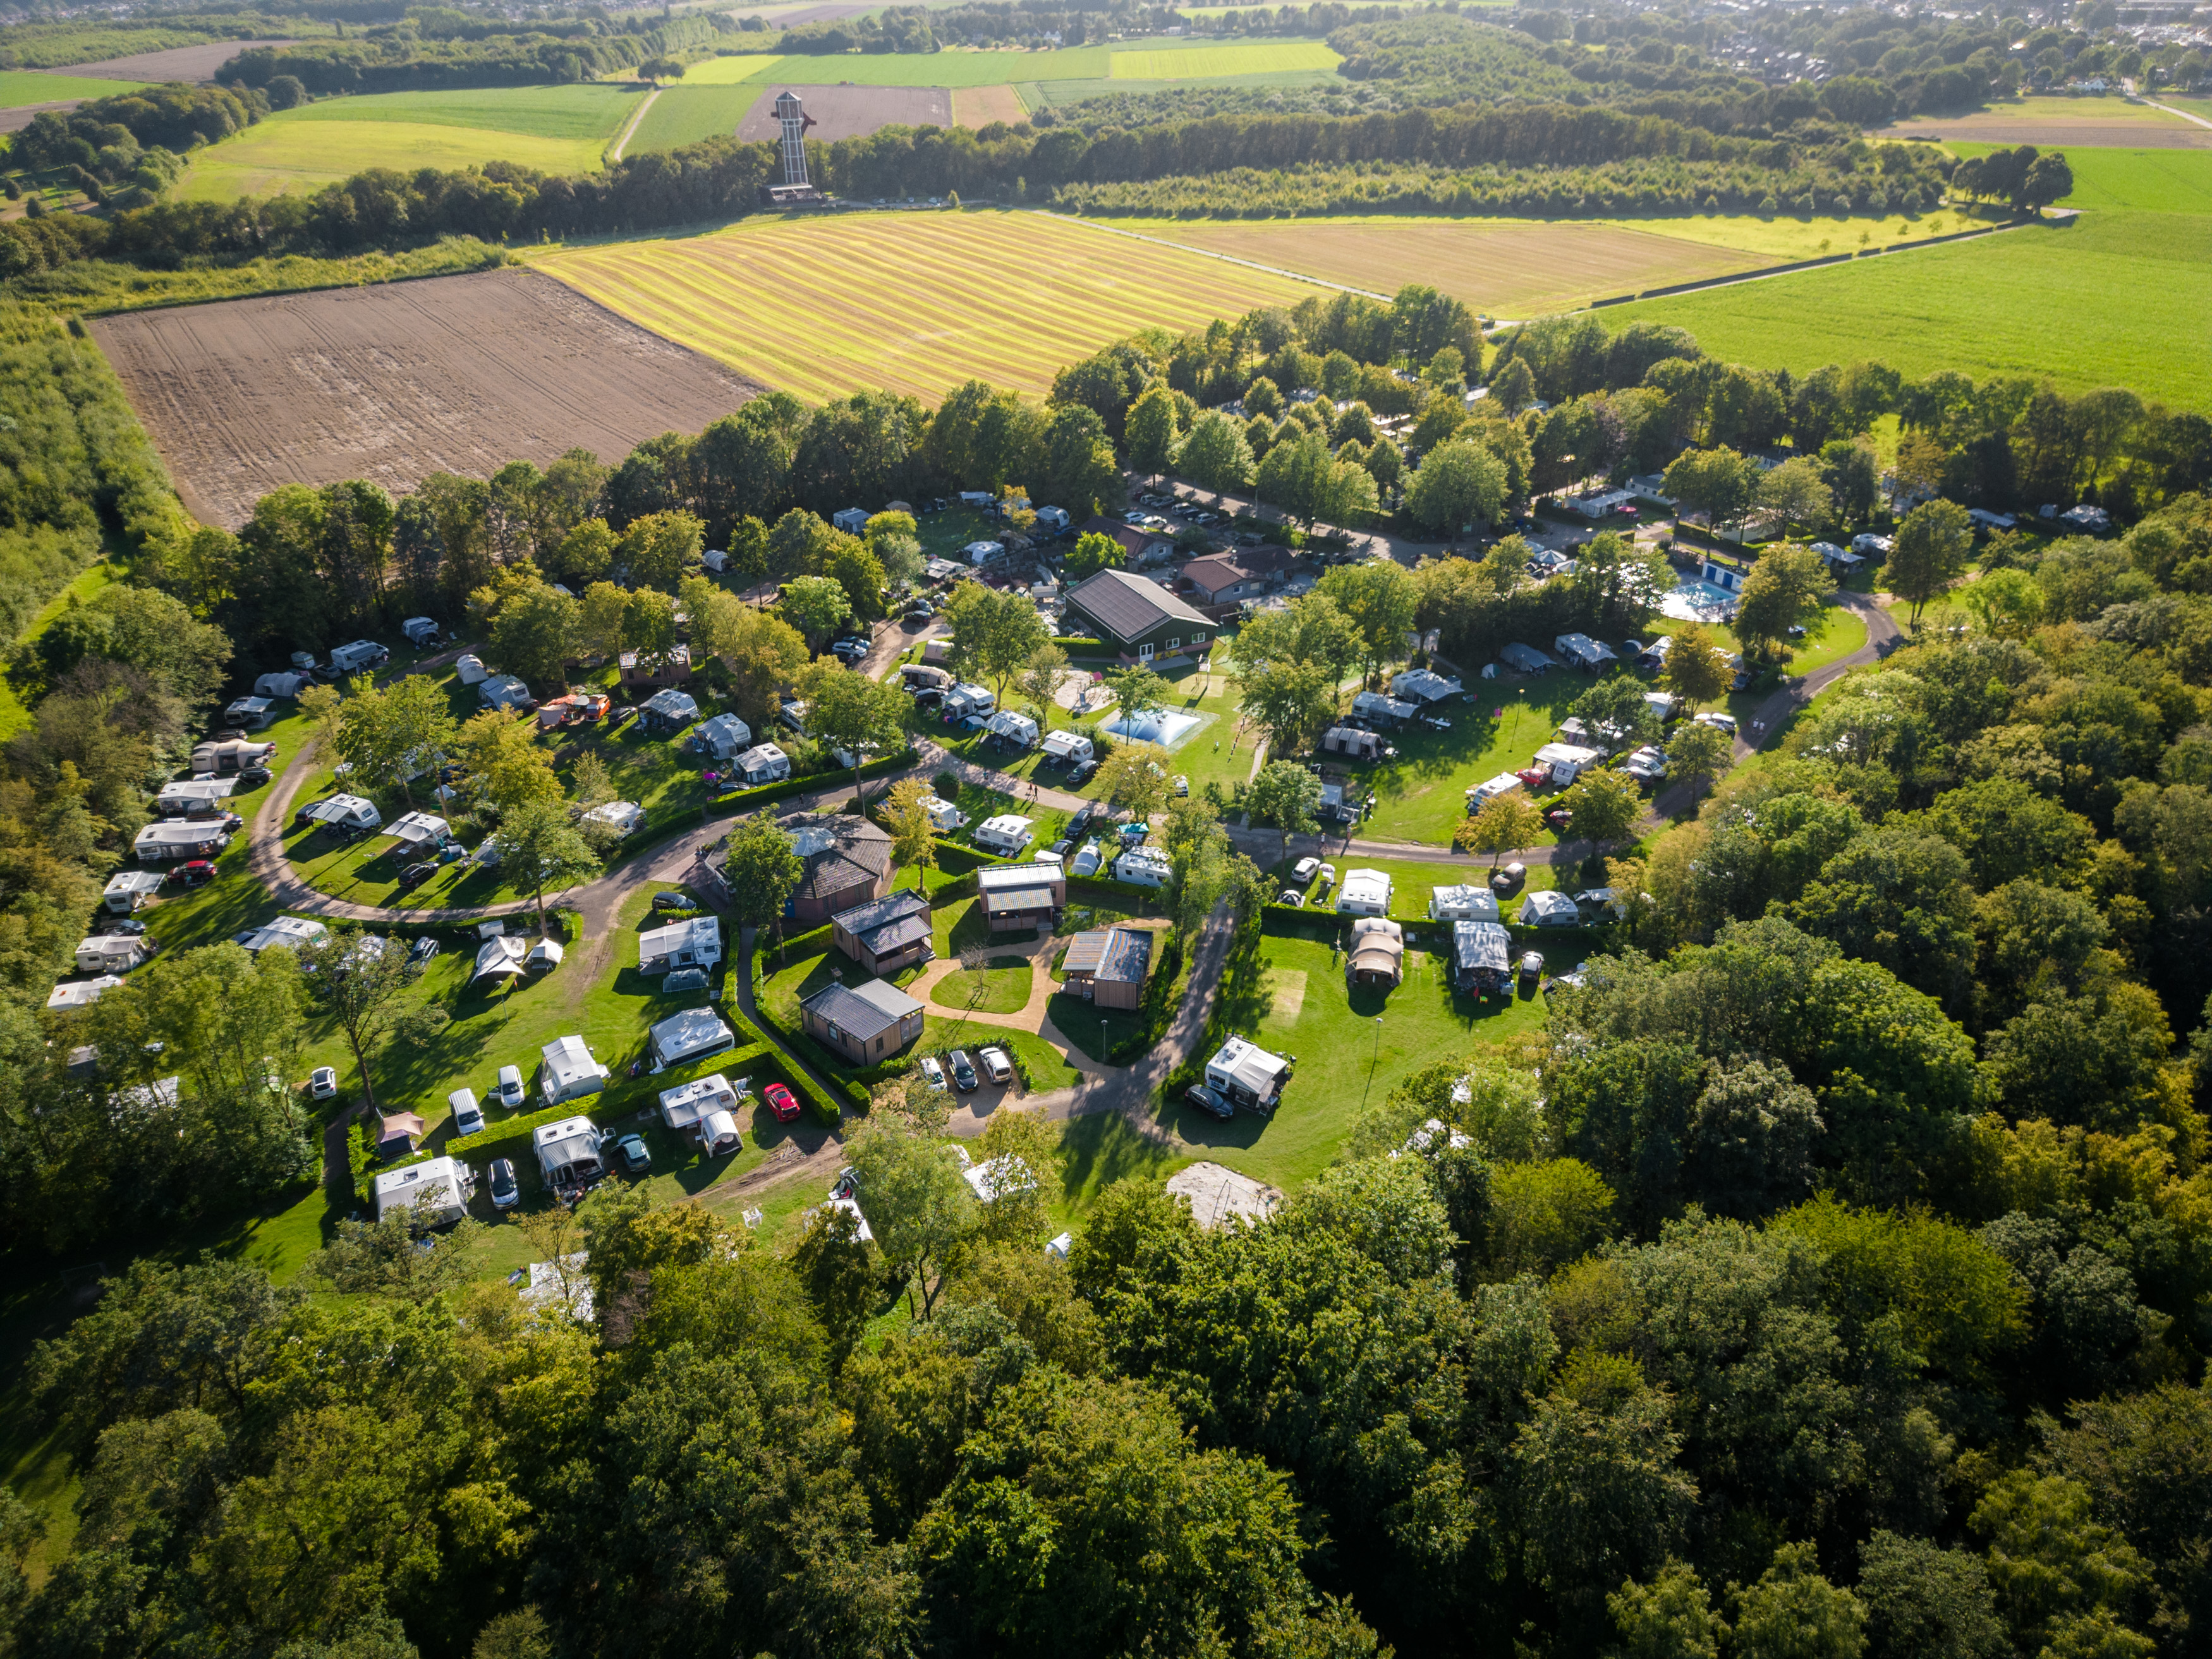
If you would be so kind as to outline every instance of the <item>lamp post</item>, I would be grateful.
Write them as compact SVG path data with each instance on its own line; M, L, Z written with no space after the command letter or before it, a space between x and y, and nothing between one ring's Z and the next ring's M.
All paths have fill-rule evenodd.
M1363 1109L1371 1091L1372 1076L1379 1060L1379 1044L1384 1017L1378 1013L1375 1019L1376 1038L1374 1048L1371 1053L1370 1075L1363 1091Z

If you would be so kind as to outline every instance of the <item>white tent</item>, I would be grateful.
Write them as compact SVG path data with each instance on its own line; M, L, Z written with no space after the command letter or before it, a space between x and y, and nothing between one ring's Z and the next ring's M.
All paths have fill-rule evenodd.
M456 659L456 676L464 687L477 685L489 677L489 671L479 657L471 653L465 653Z
M495 937L484 942L479 948L471 975L471 981L489 977L520 977L524 972L524 962L529 950L526 941L516 937Z
M625 801L611 801L592 808L582 814L582 821L589 823L602 823L612 825L624 836L633 833L645 822L645 811L638 803Z
M1580 925L1580 909L1568 895L1555 890L1541 890L1528 893L1523 900L1518 920L1522 926L1548 927Z
M254 696L274 699L296 697L307 683L306 677L290 672L260 675L254 683Z

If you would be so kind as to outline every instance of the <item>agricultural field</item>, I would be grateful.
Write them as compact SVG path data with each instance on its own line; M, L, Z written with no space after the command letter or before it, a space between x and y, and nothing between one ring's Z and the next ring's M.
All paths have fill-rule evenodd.
M1137 234L1387 295L1408 282L1427 283L1495 316L1524 317L1572 308L1598 298L1698 281L1853 248L1863 235L1886 246L1908 243L1953 228L1947 219L1780 218L1716 215L1635 222L1370 217L1234 222L1132 219L1105 222Z
M2027 142L2044 148L2117 145L2171 148L2212 148L2212 131L2150 106L2114 96L2076 98L2044 96L1994 102L1990 107L1960 116L1916 116L1871 135L1881 138L1913 138L2015 145Z
M137 88L145 82L57 73L0 70L0 110L16 110L74 100L89 100L118 95Z
M483 477L518 457L544 463L577 446L611 458L672 427L695 432L744 402L759 388L695 352L620 319L568 287L528 271L513 270L124 313L90 325L192 511L203 521L237 527L261 495L282 484L366 477L402 493L438 470Z
M53 73L155 83L173 81L196 82L212 80L222 65L242 52L261 47L280 47L297 44L293 39L265 40L216 40L59 66ZM103 32L96 38L106 40L114 38Z
M975 211L750 220L706 235L629 240L526 253L527 260L621 315L729 365L747 378L817 400L879 386L934 401L969 378L1042 394L1060 367L1147 325L1182 330L1266 305L1293 305L1314 290L1294 279L1228 264L1173 247L1118 240L1042 215Z
M1602 315L1615 328L1644 319L1688 327L1709 354L1802 372L1875 355L1920 374L1948 368L1980 379L2002 374L2051 379L2071 392L2117 385L2185 408L2212 409L2212 339L2203 321L2212 311L2212 215L2119 210L2085 213L2069 226L2033 226L1964 242L1686 295L1610 307ZM2069 152L2078 169L2087 152Z
M601 84L403 93L333 99L272 115L243 132L195 153L177 194L184 200L218 201L320 187L371 167L457 169L501 160L547 173L571 174L594 171L643 95L635 87Z
M1027 118L1029 112L1018 90L1012 85L954 89L951 94L955 121L959 125L979 129L1000 121L1011 125Z
M2060 204L2094 212L2104 210L2212 216L2212 150L2197 151L2166 149L2133 149L2100 148L2065 151L2075 179L2075 189ZM1959 143L1947 146L1963 157L1984 155L1996 146L1975 143Z

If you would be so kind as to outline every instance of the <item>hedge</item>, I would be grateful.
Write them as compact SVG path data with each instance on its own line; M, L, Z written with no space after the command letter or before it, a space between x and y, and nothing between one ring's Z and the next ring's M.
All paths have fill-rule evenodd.
M871 1102L867 1089L842 1075L848 1069L839 1057L831 1054L802 1030L787 1025L777 1017L765 993L771 956L781 962L827 953L835 929L826 925L787 940L780 951L763 934L757 933L752 972L756 1006L760 1022L791 1050L831 1078L839 1093L852 1108L865 1110ZM832 1103L818 1087L812 1091L826 1104Z
M533 1133L541 1127L580 1115L604 1127L658 1104L659 1087L650 1086L643 1091L621 1087L492 1123L473 1135L452 1139L447 1144L444 1155L468 1161L528 1154ZM777 1065L781 1060L764 1042L757 1042L714 1056L718 1070L757 1072L763 1061Z
M1079 636L1053 636L1052 642L1073 654L1108 653L1109 649L1105 641L1097 638Z
M799 794L833 787L852 777L851 769L837 769L755 787L728 792L718 796L713 804L715 808L741 812ZM912 749L863 763L859 775L863 781L906 769L919 761L918 750Z

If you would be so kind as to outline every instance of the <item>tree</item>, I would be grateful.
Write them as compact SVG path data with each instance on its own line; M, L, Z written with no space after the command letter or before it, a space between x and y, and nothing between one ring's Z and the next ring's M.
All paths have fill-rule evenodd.
M1491 381L1491 399L1502 408L1509 418L1516 416L1536 398L1536 386L1533 372L1525 360L1515 356L1501 364Z
M1173 392L1164 380L1152 381L1129 408L1125 421L1126 447L1132 467L1148 475L1165 472L1174 465L1177 434L1175 401Z
M1049 711L1054 704L1060 682L1067 671L1069 659L1066 649L1054 642L1048 641L1034 651L1021 669L1019 686L1041 729L1048 725Z
M1607 1607L1619 1633L1618 1659L1717 1659L1721 1641L1728 1633L1727 1623L1711 1608L1710 1595L1692 1568L1670 1559L1649 1584L1626 1579L1619 1592L1607 1595Z
M622 533L617 555L635 583L672 595L677 592L687 570L700 561L705 526L692 514L681 510L650 514L633 520Z
M1493 796L1473 816L1454 828L1453 844L1470 853L1492 854L1494 870L1505 852L1518 853L1536 841L1544 830L1544 812L1536 801L1517 787Z
M1240 686L1239 710L1263 733L1271 752L1279 756L1304 752L1334 720L1337 705L1337 677L1326 664L1310 661L1275 659L1249 662L1240 653L1234 673Z
M770 613L756 609L702 577L686 579L682 600L691 618L692 649L698 659L713 656L729 674L739 713L757 727L773 720L781 689L794 682L809 660L806 643L795 629Z
M804 635L811 647L817 648L854 617L853 604L842 583L829 576L801 576L784 584L780 591L779 608L785 618Z
M1270 761L1250 782L1243 800L1250 823L1275 829L1279 837L1279 862L1287 862L1289 842L1294 836L1315 833L1320 828L1315 814L1321 799L1321 779L1301 763L1285 760Z
M332 1243L311 1255L302 1267L307 1276L343 1294L391 1294L416 1304L465 1287L473 1275L469 1256L484 1231L481 1223L465 1218L450 1232L431 1234L406 1206L374 1221L340 1220Z
M1420 592L1410 572L1390 560L1380 559L1334 568L1322 575L1317 590L1332 600L1358 632L1364 660L1370 675L1405 653L1405 635L1413 629L1418 612Z
M1122 568L1126 563L1126 550L1118 539L1102 532L1087 532L1080 535L1073 546L1063 558L1064 574L1069 580L1077 580L1105 568Z
M930 795L929 787L920 779L906 778L895 782L889 792L884 811L885 823L893 837L894 863L915 868L917 891L924 890L926 871L934 860L933 825L921 803Z
M1732 683L1735 672L1726 654L1704 624L1688 623L1676 629L1661 678L1662 686L1676 695L1691 711L1723 696Z
M1643 796L1636 780L1612 769L1595 769L1583 771L1574 784L1559 799L1559 805L1571 813L1571 832L1601 847L1630 838L1644 813Z
M1669 775L1677 781L1688 785L1693 795L1703 791L1725 771L1732 758L1734 738L1716 726L1693 721L1682 724L1669 740L1667 753Z
M580 657L589 660L612 658L622 647L630 597L627 590L611 581L594 581L585 592L577 625L576 647Z
M1861 1573L1857 1592L1868 1613L1869 1659L2003 1659L2012 1651L1981 1559L1963 1551L1942 1549L1927 1540L1908 1538L1878 1528L1859 1544Z
M1220 493L1243 489L1251 484L1257 467L1252 448L1243 428L1232 417L1218 410L1208 410L1199 416L1180 448L1175 463L1182 472L1205 489Z
M641 587L630 592L623 607L620 632L622 647L635 653L641 665L656 670L672 661L680 644L674 605L669 596L655 588Z
M1733 628L1747 648L1757 652L1763 647L1779 654L1786 650L1790 629L1813 622L1835 585L1824 559L1808 547L1793 545L1768 550L1758 559L1744 582Z
M1658 734L1659 715L1649 699L1644 683L1631 672L1615 672L1599 679L1569 707L1569 714L1612 748L1651 742Z
M556 798L533 799L507 813L495 836L501 876L507 886L535 900L541 939L548 933L544 897L547 889L562 890L598 872L602 861L572 819L568 807Z
M1756 464L1731 448L1686 451L1668 465L1662 485L1666 494L1691 509L1705 513L1716 531L1741 524L1752 505L1758 477Z
M337 753L343 725L344 698L337 685L315 682L302 688L298 701L299 713L311 721L317 745L326 753Z
M1833 497L1819 462L1810 456L1797 456L1762 475L1755 489L1755 503L1778 519L1785 537L1801 529L1817 532L1826 526L1834 513Z
M378 1107L368 1066L386 1041L396 1036L416 1042L434 1035L449 1022L444 1009L408 1000L407 948L396 940L349 928L331 930L325 938L298 946L301 970L313 1002L341 1030L352 1050L366 1104L373 1111Z
M468 773L467 787L476 799L504 813L535 801L558 801L562 790L547 751L534 742L534 726L509 708L481 712L461 726L456 739L456 748Z
M1899 528L1885 568L1888 589L1910 604L1910 620L1916 629L1926 604L1953 584L1966 569L1973 549L1972 526L1964 508L1950 500L1937 499L1916 507Z
M885 614L884 593L888 580L886 571L873 550L856 538L842 536L823 561L823 574L844 587L854 617L863 621L880 620Z
M873 680L859 672L825 659L810 669L801 682L806 704L806 735L832 750L842 750L850 757L856 794L865 811L865 785L860 772L868 752L888 753L902 745L912 705L897 686Z
M1050 636L1035 605L1024 592L1010 589L1000 592L976 581L958 584L943 610L951 630L951 656L959 673L987 681L1001 702L1007 684Z
M2042 586L2028 572L2016 568L1987 569L1962 592L1961 601L1985 634L2000 640L2025 640L2033 635L2044 619L2047 600Z
M1144 664L1138 664L1107 672L1104 684L1116 702L1119 720L1126 735L1132 735L1151 718L1165 708L1170 691L1167 683Z
M1166 799L1168 787L1164 767L1170 757L1166 750L1155 744L1126 741L1117 743L1101 768L1099 780L1102 795L1136 820L1147 822Z
M786 905L805 872L805 865L794 850L792 839L767 811L757 811L738 821L730 832L725 848L725 877L732 894L732 904L742 924L755 927L774 921L780 933Z
M793 1252L793 1265L830 1339L831 1368L839 1370L859 1343L877 1297L876 1276L858 1231L860 1222L848 1207L824 1206L811 1213Z
M1819 1573L1816 1551L1811 1543L1784 1544L1759 1582L1743 1594L1729 1650L1742 1659L1859 1659L1865 1648L1865 1609L1856 1595L1837 1588Z
M948 1142L920 1134L891 1118L869 1118L849 1142L858 1199L887 1264L908 1281L910 1300L919 1291L921 1316L928 1317L942 1289L944 1271L979 1225L976 1201Z
M1455 441L1440 445L1427 454L1407 488L1406 507L1416 520L1431 530L1449 536L1468 527L1495 520L1504 503L1507 483L1504 465L1487 449L1474 443Z

